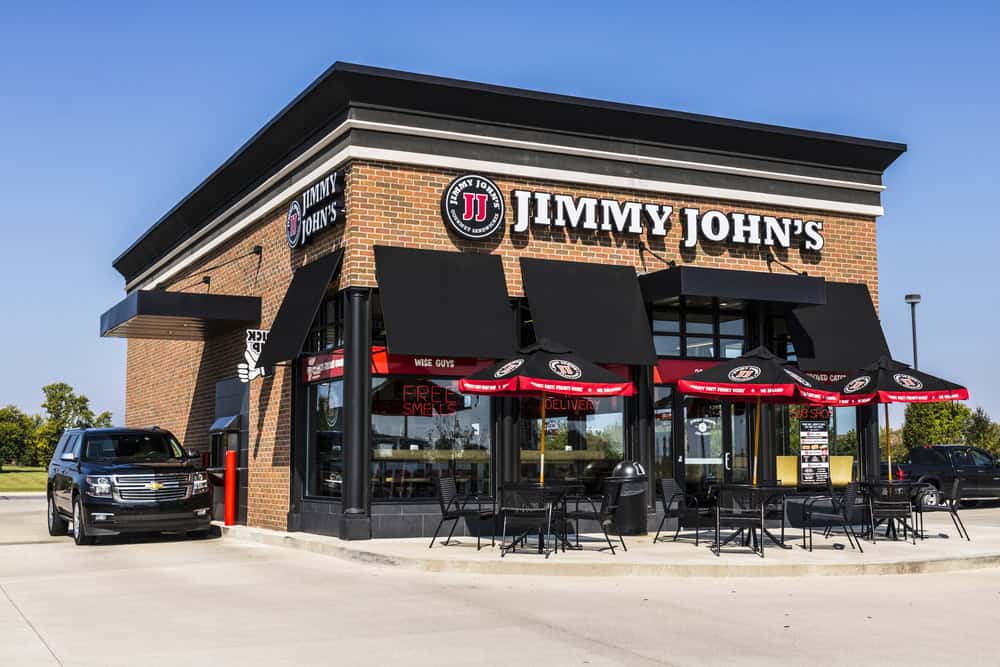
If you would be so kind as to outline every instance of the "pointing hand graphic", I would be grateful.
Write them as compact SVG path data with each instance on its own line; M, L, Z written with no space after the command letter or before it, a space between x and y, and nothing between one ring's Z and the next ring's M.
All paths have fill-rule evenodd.
M257 346L249 346L245 353L245 357L246 361L238 364L237 368L240 381L246 383L264 375L264 369L257 367L257 362L259 357L260 351Z

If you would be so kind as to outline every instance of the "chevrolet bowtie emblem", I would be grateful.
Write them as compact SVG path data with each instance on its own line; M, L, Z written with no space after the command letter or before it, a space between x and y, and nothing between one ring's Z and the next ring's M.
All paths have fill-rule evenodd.
M162 483L153 481L155 482L146 483L145 487L146 489L154 491L160 490L164 486Z

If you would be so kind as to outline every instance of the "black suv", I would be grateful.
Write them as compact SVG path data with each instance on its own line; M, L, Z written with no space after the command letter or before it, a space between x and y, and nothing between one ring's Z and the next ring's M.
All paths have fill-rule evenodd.
M198 453L184 450L173 435L162 429L101 428L66 430L58 443L48 469L48 527L50 535L65 535L70 523L74 540L78 545L91 544L98 537L130 532L164 531L169 532L187 531L197 536L207 535L211 519L211 496L207 474L200 464Z

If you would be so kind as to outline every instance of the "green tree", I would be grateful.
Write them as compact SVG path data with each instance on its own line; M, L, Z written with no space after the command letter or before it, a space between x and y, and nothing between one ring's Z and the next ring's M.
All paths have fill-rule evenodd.
M964 442L966 435L966 428L972 414L968 407L960 403L941 402L924 404L909 404L906 409L903 431L903 443L907 449L925 445L960 443Z
M966 425L965 440L967 444L985 449L995 454L1000 454L1000 424L993 422L983 408L979 407L971 414Z
M106 411L96 415L90 407L89 399L84 395L77 395L71 386L65 383L52 383L41 388L45 398L42 404L45 415L37 430L37 447L38 459L44 462L49 460L63 431L68 428L111 427L111 413Z
M26 414L12 404L0 409L0 471L4 464L14 462L21 464L27 463L31 457L26 452L34 449L36 424L34 418Z

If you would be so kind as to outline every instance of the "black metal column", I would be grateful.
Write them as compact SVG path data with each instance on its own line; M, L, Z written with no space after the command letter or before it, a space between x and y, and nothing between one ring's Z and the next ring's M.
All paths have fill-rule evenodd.
M859 452L861 477L862 481L870 481L879 479L880 449L880 438L878 405L857 407L857 415L859 435Z
M631 401L634 407L632 417L633 450L632 457L639 461L645 469L649 477L649 485L647 493L648 506L654 506L656 495L654 468L654 420L653 379L652 366L640 366L633 369L632 378L636 388L636 394Z
M370 360L370 289L350 287L346 291L347 302L345 312L344 415L344 456L345 460L344 497L344 508L345 520L341 529L341 537L347 539L369 539L371 535L371 526L368 514L368 466L370 458L370 389L371 383Z
M764 402L760 409L760 433L759 462L754 462L757 467L758 475L758 480L771 481L777 478L776 462L775 439L772 426L772 407ZM754 338L749 345L751 349L758 346L768 347L767 304L758 301L755 316ZM752 410L756 410L755 403Z
M517 481L519 477L518 424L518 403L516 398L494 398L500 412L498 445L499 449L499 486L508 481Z

